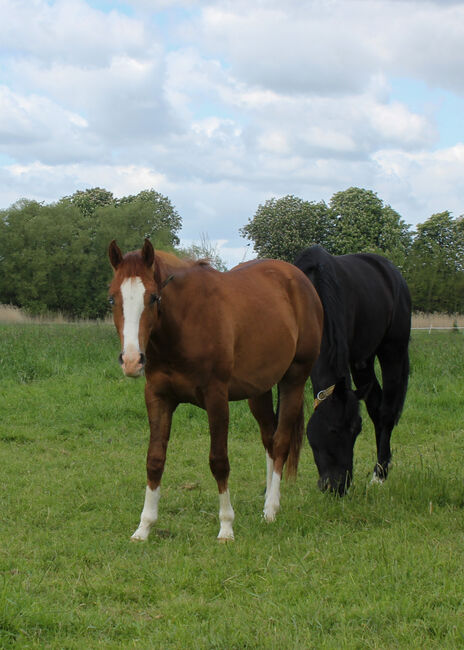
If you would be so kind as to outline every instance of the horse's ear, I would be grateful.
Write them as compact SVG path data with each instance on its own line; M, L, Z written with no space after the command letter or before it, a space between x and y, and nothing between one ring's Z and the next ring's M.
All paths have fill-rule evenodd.
M154 262L155 252L152 244L149 239L145 239L144 245L142 249L142 258L146 266L150 268L153 266Z
M108 253L111 264L115 270L118 268L122 261L123 257L122 253L115 240L112 240L109 246Z

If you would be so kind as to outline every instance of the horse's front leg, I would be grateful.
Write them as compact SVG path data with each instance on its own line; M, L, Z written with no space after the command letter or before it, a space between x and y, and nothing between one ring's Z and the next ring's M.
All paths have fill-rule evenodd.
M164 468L173 412L175 408L171 403L157 395L150 387L148 382L145 388L145 397L150 428L150 438L147 455L147 483L144 504L138 528L130 538L135 541L145 541L148 537L151 528L158 518L158 505L160 497L160 483Z
M211 471L218 485L219 497L219 509L220 529L217 539L221 541L234 540L234 535L232 526L234 519L234 512L231 504L228 486L228 480L230 469L228 457L228 444L229 408L227 392L227 388L221 387L210 389L205 397L205 404L207 412L211 439L209 461Z

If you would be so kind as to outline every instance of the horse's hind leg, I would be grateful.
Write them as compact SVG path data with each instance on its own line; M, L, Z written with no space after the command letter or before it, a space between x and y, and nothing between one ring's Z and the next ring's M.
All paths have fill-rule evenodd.
M208 417L210 433L210 449L209 462L211 471L218 485L219 497L219 509L220 529L217 539L221 541L234 540L234 535L232 526L234 519L234 512L231 504L228 486L228 480L230 469L228 457L228 444L229 409L227 388L220 386L209 389L205 397L205 404Z
M259 426L263 445L266 451L266 465L267 469L266 476L266 496L270 489L274 463L273 460L273 439L277 424L277 419L274 412L272 390L270 390L262 395L248 399L248 403L252 414L256 420Z
M374 472L374 480L382 481L386 479L391 458L390 440L393 428L398 422L403 406L407 388L409 372L409 360L407 347L394 342L382 347L378 354L382 372L382 399L379 411L378 422L376 426L377 452L377 462Z
M289 457L287 475L295 474L303 435L304 424L303 415L303 402L304 384L286 382L282 381L279 385L280 395L278 423L273 442L273 469L270 484L266 496L264 508L264 516L267 522L273 522L280 507L280 484L284 465Z
M356 387L356 394L359 399L364 399L368 413L374 425L375 430L377 451L379 450L381 435L380 411L382 400L382 389L377 379L374 368L374 364L375 356L360 362L353 364L351 369L352 377Z

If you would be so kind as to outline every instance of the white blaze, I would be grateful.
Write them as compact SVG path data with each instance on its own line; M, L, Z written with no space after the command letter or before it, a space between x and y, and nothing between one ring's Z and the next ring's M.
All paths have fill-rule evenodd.
M129 278L123 281L121 287L124 320L123 335L123 353L130 355L140 353L139 338L139 326L140 320L144 307L144 298L145 288L141 278L137 277Z

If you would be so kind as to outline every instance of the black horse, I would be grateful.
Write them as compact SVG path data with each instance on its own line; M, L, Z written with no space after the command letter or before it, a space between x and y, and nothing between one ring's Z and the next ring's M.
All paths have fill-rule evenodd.
M351 483L353 471L353 451L356 438L362 427L358 399L364 399L368 413L374 423L377 447L377 459L373 480L382 481L386 478L391 457L390 440L393 427L398 422L406 395L409 371L408 349L411 321L411 302L408 288L399 270L388 260L378 255L365 253L339 256L333 256L320 246L314 246L301 252L294 262L312 281L320 297L324 310L324 328L320 354L311 374L316 407L307 427L307 436L312 449L320 477L318 484L321 489L329 489L343 495ZM374 363L376 355L381 366L382 388L376 377ZM352 391L351 376L357 389Z

